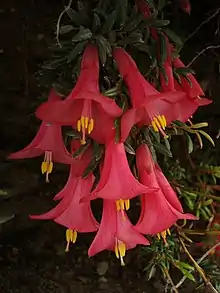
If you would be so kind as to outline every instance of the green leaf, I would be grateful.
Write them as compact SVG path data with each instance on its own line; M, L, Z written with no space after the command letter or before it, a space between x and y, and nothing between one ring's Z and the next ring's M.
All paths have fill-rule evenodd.
M75 45L73 49L67 56L67 63L69 63L75 60L78 56L82 54L87 43L87 41L83 41L85 42L81 42Z
M183 268L180 268L181 271L184 275L185 276L190 280L194 282L196 282L196 281L192 273L191 273L187 270Z
M101 31L103 35L104 34L109 33L113 28L115 23L116 17L116 11L113 11L107 18L105 22Z
M132 155L136 155L135 151L131 145L127 142L124 143L126 144L124 144L126 152Z
M188 152L190 155L193 151L193 147L194 148L192 140L190 136L186 133L185 134L187 145Z
M117 0L116 3L116 21L117 27L121 28L125 24L127 15L127 11L128 1L126 0Z
M80 146L72 155L73 158L76 158L80 156L87 150L90 145L90 141L88 140L86 144Z
M158 0L157 10L159 11L163 9L166 4L166 0Z
M163 30L169 39L174 43L180 46L182 46L183 43L182 42L181 38L175 34L175 32L167 28L164 28Z
M150 270L148 276L148 281L155 275L156 271L156 267L157 266L153 265Z
M154 143L153 146L155 150L164 155L168 157L172 157L172 154L170 150L166 147L163 145L158 143Z
M88 166L85 170L82 176L82 178L85 178L95 170L99 163L99 160L92 159Z
M194 210L195 204L190 197L185 196L184 199L186 202L186 203L190 210Z
M100 27L101 23L101 21L98 14L96 13L94 13L93 18L92 32L96 32Z
M130 32L135 30L143 20L144 19L142 14L138 14L132 21L128 21L125 25L123 30L126 32Z
M74 130L70 130L72 131L67 131L65 134L65 135L73 138L74 139L80 139L80 136L79 132L78 132Z
M59 30L60 34L66 34L75 29L74 28L72 25L64 25L60 27L60 32Z
M75 35L72 39L73 42L80 42L82 41L91 39L92 35L92 33L90 29L86 28L85 28L81 26L79 32L76 34Z
M184 268L188 270L194 271L195 270L193 266L189 265L188 263L182 262L178 260L175 260L175 265L180 268L180 267Z
M127 38L124 38L118 42L119 47L120 46L132 44L139 44L144 43L143 41L143 37L142 33L138 32L133 32L135 33L131 33Z
M210 141L210 142L215 148L215 143L209 134L208 134L202 130L199 130L198 132L203 135L206 139Z
M184 77L188 75L189 74L195 74L195 73L191 68L185 67L180 67L175 69L176 73L184 76Z
M159 40L158 38L160 49L160 59L159 61L162 66L163 66L163 65L167 58L167 44L165 36L163 34L159 34Z
M79 14L80 13L78 13L74 10L71 8L70 8L66 11L67 13L67 14L72 21L78 26L82 25L83 24L82 19Z
M160 28L168 25L170 22L169 20L156 20L155 22L150 25L151 26L158 28Z
M204 209L200 209L201 215L202 215L204 219L208 221L210 217Z
M196 129L206 127L208 126L208 123L206 122L200 122L202 123L197 123L193 125L189 126L192 128Z
M104 66L106 62L107 58L107 56L111 56L112 55L112 51L111 46L107 40L107 39L102 36L100 36L96 38L96 41L98 45L99 56L102 64Z

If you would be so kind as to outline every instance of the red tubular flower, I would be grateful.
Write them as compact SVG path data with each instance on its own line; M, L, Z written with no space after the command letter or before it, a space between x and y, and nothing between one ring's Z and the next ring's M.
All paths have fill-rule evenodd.
M145 0L135 0L136 5L138 9L143 15L146 18L150 17L151 13L151 11L148 5Z
M149 241L142 235L135 231L126 214L122 215L116 208L115 202L111 200L103 200L103 209L102 218L101 222L100 227L91 245L88 252L89 256L92 256L104 250L110 250L115 251L115 255L121 261L121 265L124 266L125 264L123 259L127 250L134 248L138 244L149 245Z
M77 236L77 232L83 233L96 231L98 228L98 224L95 219L91 211L90 202L80 203L81 199L89 194L93 184L93 174L89 175L85 180L80 177L75 177L74 167L72 164L70 171L69 179L65 187L56 195L55 199L61 199L60 203L54 208L48 212L44 214L40 215L33 215L29 216L33 219L44 220L52 220L57 223L66 227L66 240L67 242L66 251L70 250L69 249L70 242L75 243Z
M163 93L159 93L151 84L146 81L139 71L134 61L131 57L123 48L118 48L114 50L113 54L118 66L120 72L128 87L130 95L133 108L128 110L122 117L121 122L121 140L124 141L127 137L131 129L134 124L138 123L139 126L146 125L152 125L155 131L159 131L166 137L164 130L167 124L169 124L173 119L171 121L170 116L171 113L173 117L173 105L178 102L182 100L186 95L183 91L175 91Z
M47 123L43 121L36 136L30 144L22 150L11 154L9 157L11 159L20 159L36 157L44 154L44 161L42 162L41 169L43 174L46 173L46 181L49 182L48 175L52 172L53 166L53 161L67 164L71 164L73 161L71 156L67 150L63 142L62 133L61 127L57 125ZM50 103L56 103L60 100L60 96L57 95L53 89L50 93L48 99Z
M115 136L115 131L113 122L115 118L121 115L122 111L116 104L114 100L106 97L101 94L99 88L99 58L97 49L95 45L88 45L85 50L82 58L80 75L74 88L70 94L64 101L56 102L48 102L41 105L36 112L37 117L52 123L56 123L62 125L70 125L72 126L82 133L82 144L84 144L86 139L86 134L91 135L98 143L105 143L110 140Z
M104 163L103 168L100 175L100 181L96 187L88 197L90 200L98 198L108 199L115 200L119 210L129 209L129 199L130 199L140 194L146 193L147 194L155 190L153 187L149 188L143 185L135 178L131 172L127 159L123 143L116 143L113 141L107 145L106 148Z
M142 195L141 198L142 209L140 217L138 222L135 226L135 228L138 232L146 234L155 234L162 233L162 237L166 238L166 230L167 230L180 219L189 219L194 220L197 218L190 214L183 214L183 210L175 192L174 191L163 174L159 166L155 164L152 158L149 148L145 145L140 145L137 150L136 154L137 162L137 166L139 173L141 183L146 185L150 187L152 186L156 186L160 189L147 195Z
M204 96L205 95L201 87L197 81L192 74L187 74L187 76L191 83L191 86L190 84L186 79L184 76L180 76L181 82L178 88L180 87L183 91L187 93L191 98L196 98L200 96ZM178 58L175 58L173 61L173 67L176 68L185 68L185 66L183 62ZM176 83L177 85L177 81L175 84L175 88L177 88Z
M191 5L189 0L178 0L179 4L179 7L185 12L189 14L191 13Z

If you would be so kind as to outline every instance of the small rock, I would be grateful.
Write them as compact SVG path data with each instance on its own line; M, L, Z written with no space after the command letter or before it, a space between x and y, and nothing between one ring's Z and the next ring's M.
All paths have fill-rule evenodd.
M107 283L109 281L103 276L99 278L99 283Z
M90 283L90 279L87 277L82 276L78 276L77 279L81 281L82 283L86 285L86 284Z
M97 265L97 269L96 270L98 275L100 276L104 276L106 273L108 269L108 263L105 261L101 261L103 262L99 262Z

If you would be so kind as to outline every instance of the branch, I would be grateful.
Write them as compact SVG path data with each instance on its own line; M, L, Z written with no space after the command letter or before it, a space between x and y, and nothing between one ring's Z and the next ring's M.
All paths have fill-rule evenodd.
M196 34L201 28L201 27L207 23L213 18L220 12L220 6L214 13L199 25L195 30L195 31L192 32L187 38L184 43L184 44Z
M220 45L211 45L206 47L198 53L188 64L186 67L190 67L197 59L201 55L206 51L212 49L216 49L220 48Z
M219 246L220 246L220 242L216 244L207 251L196 263L198 265L208 256L209 256L210 253ZM179 288L187 278L188 277L184 276L182 278L175 287L175 288ZM207 282L206 285L210 287L211 287L210 284L210 282ZM214 293L217 292L214 288L214 290L212 289Z
M63 16L70 8L72 4L72 1L74 0L70 0L68 4L65 8L61 13L58 19L56 29L56 39L59 46L62 47L62 45L60 43L59 39L60 23Z

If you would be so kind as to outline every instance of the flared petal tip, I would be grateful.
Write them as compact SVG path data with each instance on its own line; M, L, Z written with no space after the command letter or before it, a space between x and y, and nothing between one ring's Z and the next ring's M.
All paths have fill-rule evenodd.
M51 218L52 217L47 217L47 215L43 214L41 215L29 215L29 218L33 220L50 220Z
M199 220L199 218L191 214L187 213L185 214L183 214L183 219L190 220Z

